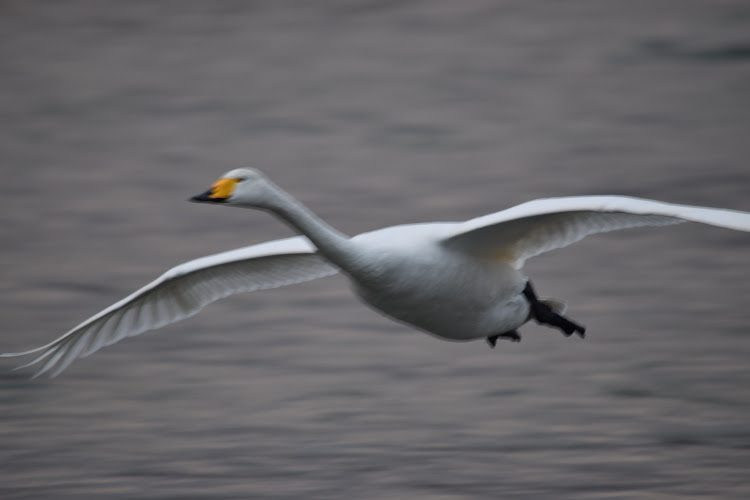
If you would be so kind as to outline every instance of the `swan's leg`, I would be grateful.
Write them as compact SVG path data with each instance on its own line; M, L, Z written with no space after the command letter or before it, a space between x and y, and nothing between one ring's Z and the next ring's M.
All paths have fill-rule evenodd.
M530 283L528 281L523 291L523 293L531 305L531 315L539 324L546 324L561 329L566 336L570 336L575 331L582 339L585 335L585 327L581 326L554 312L550 307L539 300L536 295Z
M486 342L487 341L491 348L495 348L497 340L500 338L505 338L513 342L520 342L521 338L520 334L515 330L514 330L500 334L494 335L486 338Z

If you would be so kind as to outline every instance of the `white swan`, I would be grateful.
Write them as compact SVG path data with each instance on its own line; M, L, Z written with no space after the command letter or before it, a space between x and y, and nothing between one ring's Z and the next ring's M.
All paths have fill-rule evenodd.
M193 260L173 268L139 290L102 311L47 345L21 353L5 353L4 357L38 354L27 366L43 362L35 376L48 372L54 377L76 359L120 340L192 316L207 304L234 293L266 289L306 281L341 272L349 278L356 294L365 302L386 315L444 339L462 341L485 338L493 347L499 337L519 341L516 329L531 319L559 328L567 335L576 332L582 336L586 329L561 316L565 305L557 301L537 299L526 277L519 270L529 257L574 243L591 234L639 226L656 226L690 221L750 232L750 213L672 204L620 196L590 196L540 199L461 223L428 223L389 227L349 238L325 223L255 169L239 169L228 172L204 194L193 197L193 201L263 209L273 213L305 235L268 242Z

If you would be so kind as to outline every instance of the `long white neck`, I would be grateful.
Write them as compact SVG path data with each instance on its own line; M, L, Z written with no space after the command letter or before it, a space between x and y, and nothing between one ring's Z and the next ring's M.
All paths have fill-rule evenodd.
M262 208L269 210L308 238L318 249L322 255L344 271L350 269L355 260L354 245L349 237L332 227L287 193L277 186L269 182L270 192L267 201Z

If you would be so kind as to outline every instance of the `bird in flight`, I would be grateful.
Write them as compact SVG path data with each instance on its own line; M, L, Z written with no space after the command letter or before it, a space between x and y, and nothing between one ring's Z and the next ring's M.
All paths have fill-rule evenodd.
M40 364L35 376L43 374L57 375L78 358L121 340L192 316L208 304L231 294L274 288L307 281L341 272L348 278L355 294L364 302L386 316L443 339L457 341L484 339L494 348L499 338L520 342L519 327L531 320L558 329L566 336L586 334L583 326L564 316L565 302L538 297L528 278L520 271L527 259L548 251L568 246L591 234L642 226L661 226L690 221L742 231L750 231L750 213L731 210L673 204L622 196L587 196L540 199L463 222L438 222L392 226L350 237L336 230L255 169L244 168L228 171L205 192L191 198L193 202L259 209L273 213L302 235L268 242L191 260L172 268L152 282L95 315L48 344L24 352L0 354L4 357L36 355L26 366Z

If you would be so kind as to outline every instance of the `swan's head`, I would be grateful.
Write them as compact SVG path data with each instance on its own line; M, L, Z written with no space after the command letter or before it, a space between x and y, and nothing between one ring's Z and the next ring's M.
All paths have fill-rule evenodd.
M271 200L271 196L273 192L273 184L259 171L249 168L239 168L226 173L218 180L204 193L194 196L189 200L196 202L218 203L232 205L239 205L264 208Z

